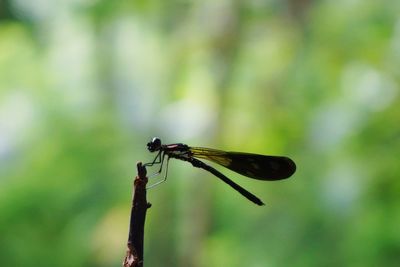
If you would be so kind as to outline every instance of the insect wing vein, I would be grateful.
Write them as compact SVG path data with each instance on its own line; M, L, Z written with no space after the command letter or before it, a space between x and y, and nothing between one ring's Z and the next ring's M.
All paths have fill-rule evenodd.
M278 180L288 178L296 171L296 167L293 161L287 157L273 156L261 155L249 153L237 152L227 152L219 150L199 147L190 148L193 157L209 160L225 167L233 171L248 177L260 180Z
M191 147L190 150L192 152L192 156L196 158L199 158L208 160L228 168L228 167L231 163L232 160L230 159L228 155L225 151L213 149L198 147Z

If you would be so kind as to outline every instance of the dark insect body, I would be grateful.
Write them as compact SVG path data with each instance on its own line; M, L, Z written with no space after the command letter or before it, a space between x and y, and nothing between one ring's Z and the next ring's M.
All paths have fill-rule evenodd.
M159 152L153 161L145 164L144 166L152 166L156 164L161 164L160 169L157 173L161 173L164 162L165 156L167 156L167 160L166 173L164 179L156 184L166 180L168 168L169 159L173 158L189 162L195 167L201 168L208 171L216 176L229 185L249 200L258 205L264 205L264 203L257 197L228 178L219 171L199 160L200 159L205 159L218 164L240 174L250 178L266 181L272 181L285 179L290 177L296 170L296 165L290 158L282 156L272 156L238 152L230 152L208 148L198 147L189 147L188 145L180 143L163 145L158 137L154 137L147 145L149 152Z

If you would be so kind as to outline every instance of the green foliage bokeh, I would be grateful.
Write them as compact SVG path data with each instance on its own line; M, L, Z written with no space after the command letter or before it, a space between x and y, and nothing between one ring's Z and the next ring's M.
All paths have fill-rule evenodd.
M182 162L171 161L167 182L149 191L148 199L153 205L147 215L145 241L145 266L357 266L397 266L400 258L400 166L398 162L400 147L399 71L400 67L400 2L394 0L376 1L106 1L26 1L9 0L0 2L0 261L2 266L120 266L125 253L130 209L131 189L137 161L149 162L152 158L145 145L155 135L167 143L180 142L229 150L288 156L296 161L298 169L293 177L285 181L269 183L246 179L226 170L222 171L265 201L267 206L257 207L211 175Z

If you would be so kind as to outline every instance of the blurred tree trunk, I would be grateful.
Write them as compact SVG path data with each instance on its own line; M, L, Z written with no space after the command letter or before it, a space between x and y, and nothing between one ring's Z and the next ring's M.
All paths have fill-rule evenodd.
M225 114L229 92L238 52L240 45L242 29L243 26L241 1L236 1L230 5L228 10L224 10L223 14L219 19L218 34L213 36L215 38L210 41L211 45L210 50L213 59L212 66L219 69L210 71L215 74L214 79L218 91L217 108L217 117L215 123L216 126L211 137L212 143L219 144L223 143L225 134L224 130ZM215 185L211 179L196 179L196 182L193 183L199 199L195 200L196 208L190 205L187 206L189 216L185 229L188 229L189 233L190 239L186 240L186 244L182 252L179 266L192 267L204 266L208 256L203 253L204 243L207 239L211 231L210 227L215 206L213 199L213 189ZM215 183L220 183L216 179ZM197 257L203 257L201 260ZM208 176L211 174L203 174Z

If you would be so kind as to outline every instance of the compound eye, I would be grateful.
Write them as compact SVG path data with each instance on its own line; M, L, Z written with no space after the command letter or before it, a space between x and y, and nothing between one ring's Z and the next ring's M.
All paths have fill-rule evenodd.
M149 151L152 152L159 150L161 146L161 142L160 138L156 137L154 137L147 145Z
M152 140L152 143L157 146L159 146L157 147L161 146L161 142L160 138L156 137L155 136Z

